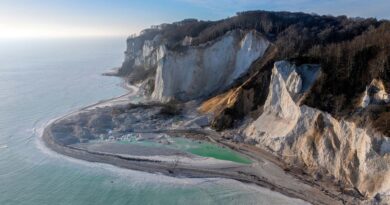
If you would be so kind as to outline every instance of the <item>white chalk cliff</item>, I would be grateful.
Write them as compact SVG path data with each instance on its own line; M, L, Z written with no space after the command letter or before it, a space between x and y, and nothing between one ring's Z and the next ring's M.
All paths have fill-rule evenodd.
M126 52L126 57L124 65L127 69L128 76L134 81L143 81L147 78L154 78L155 80L152 98L155 100L164 102L172 100L180 100L185 101L207 96L212 93L228 88L237 79L247 72L254 61L262 57L270 44L268 40L255 31L248 31L234 30L228 32L220 38L207 43L195 46L190 45L191 38L187 37L183 40L183 48L176 50L172 50L167 48L160 36L157 35L153 40L128 40L128 48Z
M335 119L329 114L307 106L300 106L297 95L301 95L309 91L310 87L320 74L319 67L309 65L296 67L284 61L275 63L272 73L268 96L262 115L245 129L246 137L257 141L258 145L266 148L289 163L304 166L309 173L330 176L334 178L336 182L340 180L357 189L364 195L372 197L378 193L386 195L390 192L390 143L387 137L356 127L354 123Z
M252 63L263 55L269 45L268 41L254 31L251 31L241 38L242 33L239 31L231 31L218 40L210 43L194 47L190 47L182 53L167 50L165 46L161 46L158 53L158 64L155 85L155 89L153 93L153 98L160 101L168 101L172 99L189 100L201 97L209 94L215 91L227 88L230 85L247 71Z
M125 52L125 59L121 69L119 71L121 75L125 75L127 77L132 81L141 81L145 80L148 76L154 72L157 67L157 51L160 46L163 42L161 35L156 35L153 39L147 40L140 38L129 38L127 41L127 49Z

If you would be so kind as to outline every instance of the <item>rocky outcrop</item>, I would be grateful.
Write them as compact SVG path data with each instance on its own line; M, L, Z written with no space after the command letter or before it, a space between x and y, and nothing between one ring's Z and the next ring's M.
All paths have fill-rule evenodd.
M294 166L300 166L315 176L330 176L337 182L343 183L347 186L355 188L363 195L373 197L378 193L385 194L390 191L390 169L389 140L381 134L370 132L365 129L357 127L354 123L343 120L337 120L327 113L304 105L300 107L297 94L303 95L310 90L311 86L319 75L318 66L305 66L297 68L285 62L278 62L273 69L269 89L269 94L265 103L263 113L243 131L248 138L255 140L259 146L264 147Z
M381 80L377 79L374 79L369 86L367 86L363 97L361 103L361 107L365 108L366 107L371 104L381 105L390 103L390 95L386 92L384 84Z

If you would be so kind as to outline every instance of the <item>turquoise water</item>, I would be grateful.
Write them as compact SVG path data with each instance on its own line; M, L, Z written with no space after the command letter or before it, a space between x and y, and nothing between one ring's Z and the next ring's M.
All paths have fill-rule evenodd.
M203 142L199 143L199 141L195 141L187 139L181 138L173 138L174 143L171 144L172 147L197 155L205 157L209 157L222 160L226 160L245 164L250 164L251 160L231 150L208 142Z
M230 149L222 147L212 143L206 142L208 141L203 141L188 139L180 137L170 137L170 144L164 144L153 141L146 140L138 141L137 142L135 134L130 140L126 140L118 141L118 143L123 143L136 144L141 146L156 147L164 147L178 150L190 153L196 155L204 157L208 157L217 159L230 161L245 164L251 164L252 162L250 159Z
M221 179L199 179L175 178L121 169L108 165L89 163L61 156L48 150L42 145L38 135L44 124L50 120L87 105L122 94L126 91L118 86L120 79L111 77L104 77L99 74L110 68L121 64L125 47L125 39L64 39L62 40L40 40L0 41L0 205L79 205L168 204L280 204L292 203L296 201L273 192L231 180Z

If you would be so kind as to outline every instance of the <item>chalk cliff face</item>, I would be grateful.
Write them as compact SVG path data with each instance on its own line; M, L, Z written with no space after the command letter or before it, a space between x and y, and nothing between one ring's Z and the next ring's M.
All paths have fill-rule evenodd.
M162 39L160 35L156 35L153 39L149 40L144 39L139 37L137 38L129 38L127 41L127 49L125 52L125 59L123 64L119 71L119 75L126 76L130 82L141 82L143 81L152 75L157 67L157 53L158 49L162 43Z
M169 51L162 45L158 52L158 64L155 83L155 88L152 96L155 100L164 101L168 101L172 99L176 99L184 101L206 96L213 92L225 89L237 79L247 72L253 62L262 56L270 43L255 31L251 31L247 33L240 31L231 31L216 41L194 47L188 47L185 51L181 52Z
M379 193L388 193L390 189L390 168L389 141L385 136L356 127L355 123L335 119L329 114L304 105L299 105L299 98L294 100L294 96L308 92L311 86L320 74L318 66L311 66L295 67L286 62L277 62L273 68L269 88L269 94L265 103L263 113L245 129L245 135L257 142L259 146L266 148L289 163L305 167L308 172L314 175L334 177L335 181L339 180L352 187L356 187L362 194L371 197Z
M183 38L184 47L177 50L169 50L159 35L155 36L152 40L129 39L125 62L122 67L121 72L126 74L131 81L136 82L144 82L148 79L153 79L154 83L152 97L155 100L164 102L172 100L186 101L206 96L210 94L227 88L238 78L247 72L253 62L263 56L270 43L265 38L255 31L248 31L234 30L227 33L223 36L213 41L196 46L189 46L189 37Z

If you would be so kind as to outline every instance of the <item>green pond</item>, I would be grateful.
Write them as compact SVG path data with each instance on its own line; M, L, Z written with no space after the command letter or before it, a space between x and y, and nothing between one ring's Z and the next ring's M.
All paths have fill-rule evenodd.
M190 153L196 155L204 157L209 157L221 160L225 160L245 164L249 164L253 162L250 159L232 150L209 142L189 139L181 137L170 137L169 139L170 143L168 144L159 143L155 141L150 140L136 141L135 136L129 139L131 140L122 141L118 141L118 143L126 143L135 144L143 146L164 147L178 150Z

